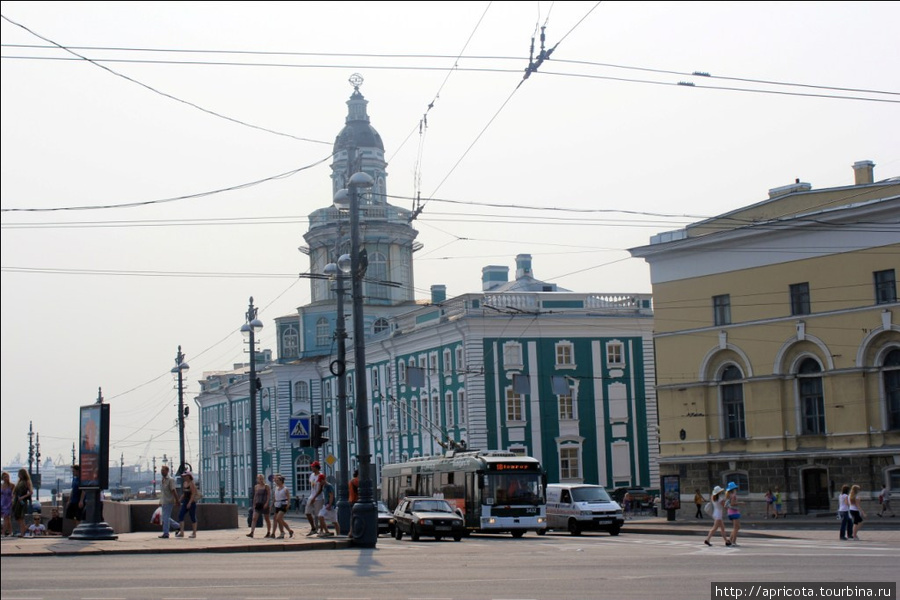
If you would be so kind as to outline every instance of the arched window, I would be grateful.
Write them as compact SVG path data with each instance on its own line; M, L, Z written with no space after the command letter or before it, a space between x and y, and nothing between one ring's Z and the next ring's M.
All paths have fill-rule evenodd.
M327 317L320 317L316 323L316 346L328 346L332 338L330 326Z
M284 331L282 337L282 347L281 354L282 358L296 358L299 354L299 337L297 329L292 326L288 326Z
M798 370L799 388L799 401L801 413L801 433L807 435L820 435L826 433L825 422L823 386L821 374L821 365L814 358L806 358L800 364Z
M745 422L745 414L743 394L743 384L738 382L744 378L741 372L735 365L728 365L722 372L720 379L720 395L722 407L724 439L742 439L746 437Z
M387 319L383 318L378 318L373 325L373 333L378 334L383 332L389 329L389 323Z
M900 429L900 348L896 348L888 352L882 365L883 375L884 394L887 411L887 428L892 430Z

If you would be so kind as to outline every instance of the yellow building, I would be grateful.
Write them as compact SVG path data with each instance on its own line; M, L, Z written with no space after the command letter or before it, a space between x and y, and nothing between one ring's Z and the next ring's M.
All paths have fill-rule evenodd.
M802 182L770 190L768 200L653 237L649 245L629 250L650 264L655 313L655 340L661 476L679 474L682 494L691 499L696 488L707 497L713 486L736 481L753 515L765 514L765 491L780 489L786 512L804 514L836 510L837 497L843 484L858 484L875 499L884 484L900 493L900 309L896 289L896 272L900 264L900 177L875 182L872 161L854 163L855 185L817 190Z

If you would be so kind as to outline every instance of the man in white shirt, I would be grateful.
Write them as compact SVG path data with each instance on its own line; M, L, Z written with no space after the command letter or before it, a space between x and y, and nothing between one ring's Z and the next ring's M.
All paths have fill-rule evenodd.
M317 517L323 505L321 494L323 486L319 480L320 468L320 464L317 460L311 463L312 472L309 478L310 486L310 494L306 505L305 514L310 525L310 530L307 534L307 538L317 533Z

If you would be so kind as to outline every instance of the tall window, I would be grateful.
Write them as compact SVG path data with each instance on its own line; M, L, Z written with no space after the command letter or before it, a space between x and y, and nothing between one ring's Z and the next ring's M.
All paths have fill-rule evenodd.
M521 395L516 393L511 387L506 389L506 421L523 421L523 400Z
M377 367L373 367L371 371L371 377L372 393L380 392L379 381L379 372Z
M309 389L307 381L296 381L294 384L294 394L297 401L305 403L309 401Z
M452 427L456 424L456 409L453 402L453 393L449 391L445 393L445 400L447 419L447 426Z
M579 448L576 444L567 445L561 446L559 450L560 462L560 477L562 481L580 478L580 471Z
M810 295L808 282L796 284L790 285L791 315L807 315L811 313L810 304Z
M724 436L728 439L741 439L746 437L744 404L742 383L736 382L744 378L741 372L735 365L730 365L721 372L720 389L724 420Z
M565 366L574 366L574 353L573 344L570 342L559 342L555 344L556 367Z
M890 270L878 271L873 273L874 277L875 291L875 300L877 304L893 303L897 301L896 284L895 271L891 268Z
M368 262L365 274L365 289L364 294L369 302L380 304L388 303L390 300L390 291L386 283L388 279L388 272L387 261L384 254L380 252L371 252L367 257Z
M331 341L332 337L328 319L324 317L320 317L316 323L316 346L327 346Z
M456 348L456 365L457 373L463 374L465 368L463 348L460 346Z
M883 374L884 390L887 408L887 428L893 430L900 429L900 349L895 348L888 353L883 364Z
M450 349L445 349L442 354L443 358L443 374L447 376L451 375L453 371L452 364L452 355Z
M825 433L825 419L823 389L823 384L821 374L821 367L815 359L807 358L801 362L798 370L800 402L802 423L802 434L816 435Z
M401 359L397 364L397 384L406 384L406 363Z
M575 418L574 404L571 386L567 394L558 395L559 419L562 420L571 420Z
M465 427L467 419L467 414L466 393L463 389L457 392L458 405L459 425Z
M516 342L508 342L503 345L503 364L506 369L516 369L522 367L522 345Z
M731 312L730 295L726 294L722 295L713 296L714 326L727 325L731 323Z
M606 353L607 365L614 365L618 366L624 364L624 345L620 342L608 342L606 345Z
M299 337L297 329L292 326L288 326L284 331L282 338L282 358L294 358L298 356L299 352Z

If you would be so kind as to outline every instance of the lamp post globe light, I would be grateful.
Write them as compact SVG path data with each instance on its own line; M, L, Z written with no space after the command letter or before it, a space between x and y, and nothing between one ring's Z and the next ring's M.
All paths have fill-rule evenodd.
M256 396L257 391L256 360L256 341L255 337L263 328L263 324L257 317L257 309L253 304L253 297L249 297L249 309L244 316L246 320L240 331L247 341L249 346L249 374L250 422L251 452L248 497L252 496L258 457L257 446L257 419Z
M185 439L184 435L185 427L185 410L183 398L183 391L184 375L189 369L189 365L184 360L185 356L183 355L181 346L179 345L177 354L175 358L175 366L170 371L176 376L178 397L178 417L179 439L179 456L180 460L178 469L176 474L179 476L185 471L186 462L185 457Z
M347 336L344 319L343 299L345 290L344 285L344 275L350 273L350 256L346 254L339 257L338 263L328 263L324 269L324 274L335 282L336 302L336 319L335 336L337 340L337 359L329 365L331 373L337 377L338 415L338 454L339 458L338 473L337 516L340 531L349 533L351 521L351 506L349 502L349 468L347 418L346 367L346 340Z
M359 490L358 502L352 506L349 536L353 544L362 547L375 547L377 539L377 507L373 496L367 391L365 345L362 287L363 272L360 267L359 190L374 187L374 178L363 172L356 172L348 179L348 187L337 192L334 199L335 207L349 211L351 244L350 261L356 383L355 388L358 450Z

